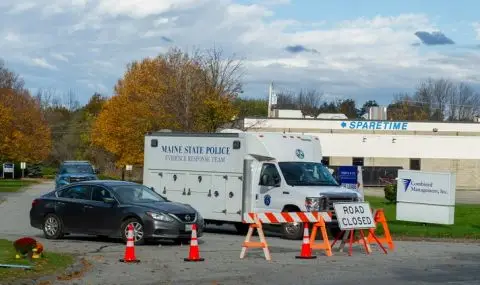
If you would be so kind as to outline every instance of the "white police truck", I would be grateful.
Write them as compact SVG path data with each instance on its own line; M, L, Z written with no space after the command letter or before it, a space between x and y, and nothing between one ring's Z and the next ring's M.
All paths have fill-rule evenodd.
M235 132L231 131L215 133L181 133L165 131L146 134L145 138L143 183L171 201L189 204L198 210L207 224L234 224L238 231L244 233L249 226L242 223L242 212L319 211L328 209L333 211L333 202L348 201L358 201L361 197L357 191L345 188L338 184L327 167L321 163L322 155L320 142L317 137L290 133L271 133ZM301 239L303 234L303 225L299 223L281 224L282 237L289 239ZM328 224L331 234L338 231L338 224L335 220ZM245 200L249 200L250 209L245 209Z

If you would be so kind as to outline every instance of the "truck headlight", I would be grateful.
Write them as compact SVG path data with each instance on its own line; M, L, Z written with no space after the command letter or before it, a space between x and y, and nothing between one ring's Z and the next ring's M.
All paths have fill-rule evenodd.
M311 212L322 211L328 210L328 201L326 197L322 196L323 197L307 197L305 200L305 204L307 211Z
M147 215L153 219L158 221L167 222L172 222L174 221L173 218L165 214L161 213L150 212L146 212Z

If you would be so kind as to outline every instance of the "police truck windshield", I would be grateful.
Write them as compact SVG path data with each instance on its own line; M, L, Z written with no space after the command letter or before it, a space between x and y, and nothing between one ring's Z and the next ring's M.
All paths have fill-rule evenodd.
M287 184L291 186L339 186L339 184L332 175L326 167L320 163L308 162L279 162L279 166L282 172Z

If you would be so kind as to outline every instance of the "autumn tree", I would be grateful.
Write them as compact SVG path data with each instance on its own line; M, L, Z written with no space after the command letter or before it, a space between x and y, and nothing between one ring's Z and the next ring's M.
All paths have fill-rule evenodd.
M0 161L10 160L11 161L38 162L44 159L48 156L51 147L50 130L41 112L40 107L37 102L24 87L24 81L20 76L6 67L2 61L0 61L0 123L1 127L0 134Z
M428 120L429 116L430 116L423 106L419 106L411 96L407 94L398 94L394 96L394 101L387 108L387 115L389 120L400 120L417 121Z
M168 53L152 58L148 58L130 63L122 79L117 82L114 96L105 103L93 126L91 137L93 144L102 148L115 155L118 165L133 164L141 164L143 160L143 148L144 136L146 132L167 128L180 131L188 131L213 132L225 123L233 120L238 113L233 104L234 100L241 91L241 85L237 73L240 69L240 63L231 59L224 59L221 55L221 51L213 49L205 53L196 52L188 54L174 47Z
M43 117L39 107L29 93L25 91L21 92L10 89L1 88L0 91L0 105L1 113L0 120L2 120L2 134L0 137L0 161L10 160L11 161L24 161L30 163L39 162L46 158L50 152L51 148L50 130L46 122Z

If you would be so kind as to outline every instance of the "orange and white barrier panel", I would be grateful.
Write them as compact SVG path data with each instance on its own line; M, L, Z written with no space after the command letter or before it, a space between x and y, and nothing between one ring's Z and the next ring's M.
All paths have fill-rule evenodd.
M331 216L326 212L266 212L262 213L249 213L245 214L243 218L243 222L251 224L255 222L255 215L261 223L266 224L275 224L288 223L299 222L306 223L314 223L318 222L318 215L321 215L325 222L331 222Z
M248 248L262 248L266 259L270 261L271 257L267 242L264 234L262 224L277 224L298 222L301 223L314 223L311 237L310 238L310 243L311 249L325 250L327 256L331 256L332 254L326 230L325 221L331 222L331 217L329 213L325 212L267 212L263 213L246 213L242 222L250 224L249 229L244 242L242 245L242 250L240 256L242 260L245 256ZM323 242L316 244L314 242L319 228L322 234ZM252 242L251 238L255 229L257 230L260 240L259 242Z

